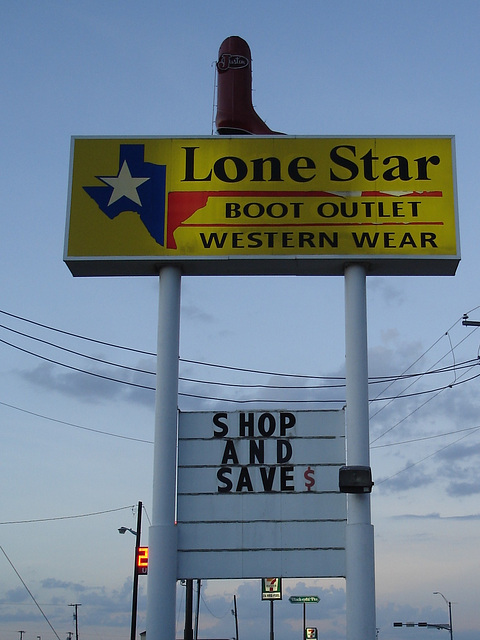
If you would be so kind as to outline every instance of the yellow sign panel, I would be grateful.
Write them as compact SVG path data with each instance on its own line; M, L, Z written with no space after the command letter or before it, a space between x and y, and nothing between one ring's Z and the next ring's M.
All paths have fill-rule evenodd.
M341 274L346 262L359 261L368 264L370 274L454 274L459 261L453 145L452 137L396 138L341 138L276 136L216 137L186 138L75 138L72 145L71 188L64 259L74 275L154 275L164 263L178 263L185 274Z

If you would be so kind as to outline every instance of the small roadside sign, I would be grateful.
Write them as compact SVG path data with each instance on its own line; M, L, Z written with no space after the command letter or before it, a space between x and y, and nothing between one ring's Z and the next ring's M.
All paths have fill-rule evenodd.
M136 564L136 570L138 575L148 575L148 547L138 547L137 551Z
M288 600L292 603L319 603L320 599L318 596L290 596Z
M282 600L282 585L281 578L262 578L262 600Z

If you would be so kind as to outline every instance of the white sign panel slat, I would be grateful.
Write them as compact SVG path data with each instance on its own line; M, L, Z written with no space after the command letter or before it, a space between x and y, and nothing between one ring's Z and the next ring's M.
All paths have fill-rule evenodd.
M213 553L185 551L179 552L179 569L181 573L185 571L192 576L201 576L205 579L228 578L232 577L257 578L268 574L272 567L277 567L281 577L287 578L310 577L345 577L345 549L314 550L285 550L281 551L269 550L268 553L263 550L244 552L217 552ZM223 567L223 571L219 571L215 570Z
M217 486L225 482L220 483L217 476L219 468L218 463L216 467L207 465L201 467L202 473L198 472L199 466L194 466L188 467L180 465L178 485L178 492L185 496L189 494L194 495L207 495L210 493L217 496L218 490ZM329 465L312 464L300 466L298 462L293 471L294 479L294 486L299 488L303 493L305 489L305 484L309 479L304 477L305 469L309 467L313 470L312 479L322 473L322 492L338 491L338 468L340 463ZM249 473L253 483L259 483L263 486L262 476L258 470L259 465L252 466L253 470ZM276 471L273 480L273 487L277 488L280 481L280 474ZM239 470L234 473L232 470L231 478L238 482Z
M338 470L345 462L345 436L344 415L343 411L258 411L254 412L218 412L180 413L179 426L178 483L178 578L259 578L265 575L284 577L332 577L345 575L345 545L346 499L338 490Z
M341 548L344 542L342 521L318 521L293 521L280 523L276 521L266 522L222 522L220 527L218 523L184 523L182 527L185 536L192 541L192 550L200 550L205 548L201 544L208 539L208 546L205 550L209 552L213 549L220 551L237 551L298 549L319 548Z
M281 463L289 454L290 448L295 449L295 455L298 462L311 460L311 448L313 440L320 440L317 457L315 461L318 464L337 464L344 456L344 444L341 439L321 436L306 438L291 437L260 439L240 437L230 438L234 443L234 451L226 450L224 439L209 440L201 439L184 439L179 454L179 465L188 467L196 465L200 457L205 465L217 468L220 461L225 457L225 464L235 459L235 455L246 464L254 464L261 457Z
M187 439L196 439L203 438L211 440L213 433L219 434L223 433L229 437L240 436L257 438L273 436L282 437L288 433L289 437L298 436L303 438L320 436L338 438L339 434L344 434L344 419L342 411L299 411L293 412L276 410L245 412L241 411L227 412L181 412L181 429L180 438ZM301 415L301 423L298 422Z
M242 522L269 521L286 522L290 521L301 522L306 522L318 520L343 520L345 513L345 495L332 490L328 492L269 493L267 501L264 494L243 494L230 492L221 496L221 501L216 494L192 495L179 494L179 504L181 508L181 522L238 522L241 518Z

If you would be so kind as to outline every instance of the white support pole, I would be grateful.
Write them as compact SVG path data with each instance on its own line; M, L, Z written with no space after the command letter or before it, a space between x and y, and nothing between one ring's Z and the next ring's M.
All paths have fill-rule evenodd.
M370 466L369 443L368 382L366 286L366 268L358 263L345 267L345 326L346 348L346 412L347 466ZM374 547L374 532L371 522L370 493L357 494L349 493L347 503L346 554L346 604L347 640L375 640L376 634Z
M149 640L175 640L176 610L177 550L177 539L175 519L178 379L181 273L177 267L167 266L160 270L159 283L160 287L159 298L157 362L153 484L152 525L149 530L149 551L147 613L147 636Z

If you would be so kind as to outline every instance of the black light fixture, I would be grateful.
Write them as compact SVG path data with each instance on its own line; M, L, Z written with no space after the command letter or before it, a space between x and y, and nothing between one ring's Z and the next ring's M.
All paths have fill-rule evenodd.
M367 466L342 466L339 470L339 488L341 493L352 493L356 494L371 493L373 485L371 468Z

